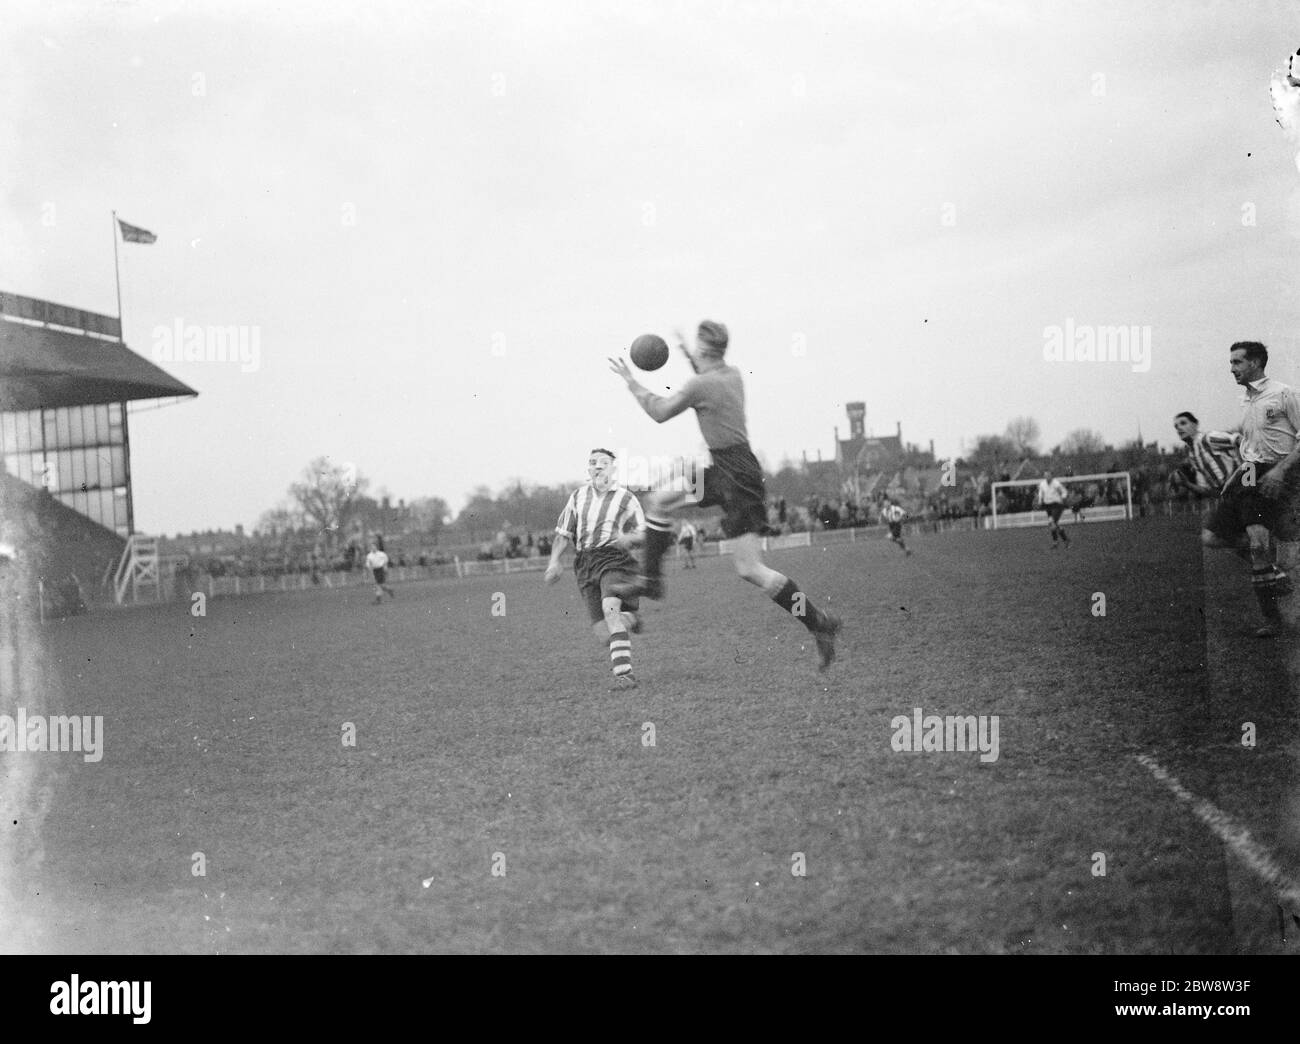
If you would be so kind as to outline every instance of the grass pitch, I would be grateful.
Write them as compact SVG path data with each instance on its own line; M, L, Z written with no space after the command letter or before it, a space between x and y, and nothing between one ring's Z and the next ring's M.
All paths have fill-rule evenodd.
M27 711L105 715L104 759L90 765L75 754L17 754L37 775L28 813L3 826L21 867L19 904L35 928L24 949L79 952L1255 952L1287 948L1270 892L1133 757L1149 753L1192 790L1239 820L1288 867L1297 867L1293 820L1295 685L1279 647L1245 638L1254 617L1238 561L1203 563L1194 518L1076 526L1071 550L1052 551L1044 529L919 537L911 559L881 539L771 553L768 560L845 620L839 661L822 675L806 632L714 556L689 573L669 562L669 600L651 605L632 650L640 691L609 694L607 651L592 638L569 571L551 588L535 573L398 585L396 601L372 606L368 588L212 600L200 619L185 605L98 615L46 625L43 684ZM999 716L999 759L985 764L976 752L895 752L891 719L923 713ZM1240 744L1244 721L1257 726L1256 747ZM356 747L343 745L345 722L355 726Z

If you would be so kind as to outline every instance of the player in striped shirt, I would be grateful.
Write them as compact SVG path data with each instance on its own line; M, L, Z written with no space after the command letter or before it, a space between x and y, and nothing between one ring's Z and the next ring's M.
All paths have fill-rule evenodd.
M634 581L638 566L627 549L646 524L638 498L615 483L615 455L605 448L592 449L588 462L589 482L573 492L556 522L556 537L544 577L548 585L558 580L563 571L560 555L571 542L576 548L574 571L579 591L588 608L594 635L608 646L613 676L612 691L637 689L638 685L632 672L630 634L640 630L636 613L640 600L613 594L613 586Z
M1176 415L1174 422L1176 432L1187 447L1188 459L1178 473L1198 496L1216 499L1240 463L1238 451L1239 437L1228 433L1203 433L1199 431L1199 422L1195 415L1186 410Z
M1236 541L1216 537L1207 527L1217 523L1218 500L1241 465L1239 450L1241 437L1237 432L1200 432L1198 418L1189 411L1183 411L1174 418L1175 431L1187 447L1187 459L1173 475L1204 501L1203 522L1209 535L1202 538L1205 544L1212 547L1227 546L1235 550L1236 554L1254 565L1250 539L1246 534L1237 535ZM1276 632L1281 618L1277 603L1279 577L1270 569L1259 573L1261 580L1252 584L1265 624L1256 631L1257 636L1267 637ZM1260 533L1260 541L1266 543L1269 538Z
M889 502L881 513L882 519L888 524L891 542L896 543L904 552L906 556L910 556L912 552L906 547L902 537L902 524L908 514L898 503L896 499L891 498Z

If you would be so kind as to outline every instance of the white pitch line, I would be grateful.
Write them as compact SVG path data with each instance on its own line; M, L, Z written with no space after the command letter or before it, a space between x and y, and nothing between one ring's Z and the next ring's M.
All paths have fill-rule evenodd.
M1136 760L1146 768L1180 800L1191 807L1192 812L1216 834L1242 862L1262 880L1276 890L1278 897L1300 909L1300 885L1284 871L1272 854L1252 837L1248 829L1239 824L1207 799L1200 798L1185 788L1176 777L1162 766L1150 755L1135 755Z

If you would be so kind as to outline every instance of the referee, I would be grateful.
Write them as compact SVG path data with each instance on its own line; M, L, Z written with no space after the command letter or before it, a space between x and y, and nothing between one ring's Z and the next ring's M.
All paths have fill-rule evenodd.
M586 604L595 636L608 644L613 680L610 687L614 691L637 689L638 684L632 673L630 635L641 628L634 612L640 607L637 597L620 597L613 592L614 586L634 581L638 566L626 547L630 541L623 532L632 527L639 533L645 526L644 514L635 495L615 483L615 455L605 448L592 449L588 462L589 482L573 492L556 522L556 537L543 579L551 585L563 574L561 555L570 542L577 548L574 570L579 591Z
M1240 453L1241 462L1225 484L1223 495L1206 523L1202 539L1208 547L1239 547L1243 534L1249 537L1253 585L1269 623L1255 632L1258 637L1274 637L1281 620L1276 601L1291 594L1291 580L1284 568L1295 569L1300 548L1300 468L1300 399L1292 388L1265 375L1269 350L1260 342L1237 342L1230 347L1230 369L1237 384L1243 388Z

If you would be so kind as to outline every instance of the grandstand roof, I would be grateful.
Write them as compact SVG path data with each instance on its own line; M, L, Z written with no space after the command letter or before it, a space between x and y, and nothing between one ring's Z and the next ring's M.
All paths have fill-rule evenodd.
M196 395L196 391L131 350L121 341L7 319L0 321L0 410L9 411Z

